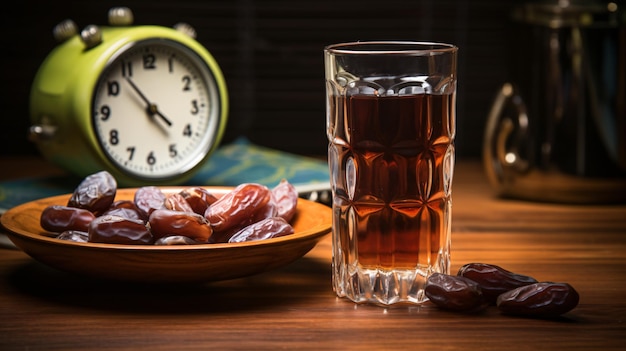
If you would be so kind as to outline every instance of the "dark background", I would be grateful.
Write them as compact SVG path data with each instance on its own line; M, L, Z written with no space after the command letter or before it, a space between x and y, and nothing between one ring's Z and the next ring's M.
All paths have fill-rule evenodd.
M90 24L106 25L108 9L115 6L128 6L134 11L135 25L150 24L171 26L178 22L190 23L196 30L198 39L214 56L223 70L230 93L230 116L224 143L244 134L255 143L278 149L306 155L326 155L323 46L342 41L390 39L451 42L459 47L457 117L457 159L480 157L484 124L496 91L507 78L507 52L511 47L508 32L511 25L510 12L519 1L493 0L347 0L303 0L299 1L279 0L255 1L251 0L105 1L13 1L13 10L2 10L2 79L0 139L0 155L28 155L39 153L27 138L29 89L38 67L57 43L52 36L53 26L67 18L74 20L80 29Z

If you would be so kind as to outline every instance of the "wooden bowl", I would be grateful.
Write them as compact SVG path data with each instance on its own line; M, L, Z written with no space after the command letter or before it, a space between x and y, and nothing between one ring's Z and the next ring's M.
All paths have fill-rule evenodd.
M298 200L297 214L291 222L295 230L294 234L271 239L242 243L207 244L175 246L128 245L71 242L54 238L40 226L40 215L47 206L54 204L65 205L72 194L67 194L33 201L15 207L4 213L0 218L1 224L5 227L12 242L33 258L49 266L69 272L100 278L138 282L168 283L173 282L196 282L226 280L247 276L274 269L297 260L313 248L321 238L331 231L331 209L324 205L303 199ZM132 200L136 189L118 189L115 200L128 199ZM226 193L231 188L213 187L206 188L217 195ZM179 192L181 188L163 187L164 192Z

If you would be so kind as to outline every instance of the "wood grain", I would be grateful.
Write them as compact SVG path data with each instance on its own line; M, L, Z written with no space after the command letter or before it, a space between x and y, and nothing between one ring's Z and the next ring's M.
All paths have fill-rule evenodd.
M0 350L87 350L106 349L129 350L226 350L230 349L255 350L299 349L304 350L528 350L623 350L626 340L626 206L590 206L535 203L496 198L486 182L478 163L459 163L455 172L452 253L452 271L469 262L489 262L543 280L570 282L580 294L580 304L572 311L556 319L538 319L504 316L493 307L480 314L458 314L439 310L432 305L381 307L356 304L334 296L330 280L331 240L327 236L304 257L282 268L245 278L205 284L123 284L82 278L44 266L18 250L0 249Z

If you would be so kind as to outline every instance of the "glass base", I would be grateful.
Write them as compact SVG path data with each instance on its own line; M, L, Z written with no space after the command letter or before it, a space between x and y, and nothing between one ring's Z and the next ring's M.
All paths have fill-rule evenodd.
M431 272L419 269L415 270L403 269L384 270L382 269L368 269L359 267L343 268L333 264L333 289L339 297L345 297L357 303L368 303L386 306L394 304L421 304L429 300L424 293L424 288L427 278Z

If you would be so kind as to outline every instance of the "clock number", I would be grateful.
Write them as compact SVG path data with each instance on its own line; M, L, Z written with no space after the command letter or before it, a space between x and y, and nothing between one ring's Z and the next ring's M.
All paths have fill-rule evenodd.
M156 68L155 64L156 58L154 55L155 54L147 54L143 55L143 68L146 69L154 69Z
M191 138L192 134L191 124L186 124L183 131L183 135Z
M123 61L121 62L122 76L125 77L132 77L132 62L130 61Z
M109 119L111 111L109 106L107 105L102 105L100 108L99 113L100 111L100 120L105 121Z
M129 147L126 149L129 154L128 160L131 161L132 161L134 155L135 149L135 147Z
M191 89L190 85L191 83L191 78L187 75L186 75L182 77L183 87L183 91L190 91Z
M109 81L111 82L107 82L107 90L108 96L116 96L119 94L120 88L119 83L116 81Z
M192 105L191 114L194 115L198 114L199 110L198 104L197 100L193 99L191 103Z
M154 165L156 162L156 157L154 156L154 152L150 152L146 160L149 165Z
M176 144L170 144L169 149L169 153L170 157L174 158L175 157L179 154L178 153L176 149Z
M174 59L175 55L173 55L168 58L168 69L170 73L173 73L174 69Z
M112 129L109 134L109 141L111 145L117 145L119 142L119 137L118 132L116 129Z

